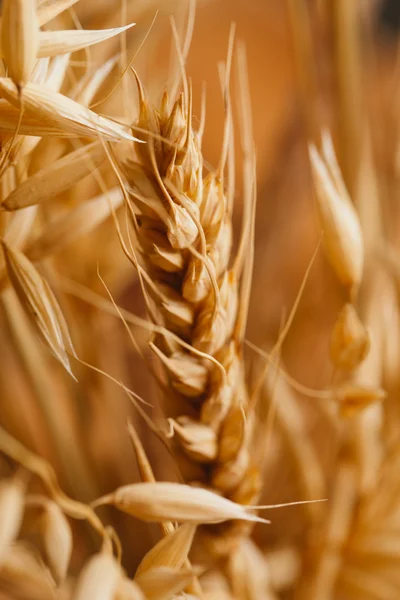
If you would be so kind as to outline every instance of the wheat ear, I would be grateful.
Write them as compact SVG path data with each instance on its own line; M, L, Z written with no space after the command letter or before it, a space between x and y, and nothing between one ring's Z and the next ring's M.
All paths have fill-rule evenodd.
M138 266L150 319L155 323L178 335L192 350L171 342L169 337L158 335L151 340L150 347L162 364L166 394L171 404L183 406L187 412L169 420L177 446L191 468L185 479L198 479L202 485L242 504L255 504L259 493L259 475L251 459L251 421L246 414L248 403L242 350L243 326L248 278L248 260L244 258L251 233L251 200L245 210L243 233L237 257L232 255L232 200L225 188L224 168L231 138L231 114L227 111L222 157L218 169L204 174L201 135L192 130L192 93L186 81L183 93L171 104L166 92L158 109L149 105L140 82L137 77L140 105L138 130L147 132L147 144L135 145L135 158L128 157L121 161L121 168L128 183L129 206L141 262ZM228 528L224 525L224 535L211 536L213 550L227 555L236 536L228 535ZM243 531L235 524L230 524L229 531ZM230 65L228 61L225 74L228 81ZM229 108L229 95L225 87L225 97ZM250 180L254 173L251 167Z

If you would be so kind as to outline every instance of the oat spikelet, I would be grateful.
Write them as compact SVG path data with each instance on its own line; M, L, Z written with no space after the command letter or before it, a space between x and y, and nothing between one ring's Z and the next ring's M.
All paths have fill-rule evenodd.
M47 560L53 576L57 584L63 582L66 576L70 560L72 549L72 533L67 519L56 503L47 500L44 508L44 512L42 520L42 528L45 552Z
M244 507L205 489L197 488L182 484L162 482L154 483L138 483L120 487L112 493L97 500L93 503L94 507L110 504L115 506L121 510L144 521L157 522L170 520L180 522L203 523L217 523L233 519L254 522L269 522L247 510Z
M9 75L19 89L25 85L29 79L35 63L39 46L39 31L36 10L36 0L3 0L2 5L1 42L2 52L8 71Z
M178 569L182 567L188 556L196 529L196 525L191 523L187 523L182 525L174 531L159 541L143 558L137 569L136 576L156 567L164 566Z
M193 573L190 569L181 570L165 567L157 567L145 572L135 578L136 583L138 584L144 593L147 600L167 600L176 596L175 595L184 590L193 578Z
M145 596L143 592L137 583L128 579L124 577L120 580L116 594L115 600L146 600Z
M87 563L83 569L78 579L72 598L72 600L87 600L91 598L98 600L113 600L115 594L117 590L121 574L120 568L116 560L111 554L105 553L100 553L93 556Z
M136 139L128 133L125 128L97 114L64 95L45 86L29 82L24 88L24 107L28 118L33 117L53 126L55 130L83 137L93 137L98 138L99 134L107 140L117 141L121 139L132 140ZM0 77L0 95L19 110L21 104L18 89L10 78Z
M83 147L70 153L47 166L27 179L12 192L5 200L1 206L10 211L19 210L28 206L45 202L53 199L58 195L67 190L97 168L105 160L105 154L101 142L94 142L91 144Z
M378 388L378 389L350 382L344 384L335 390L334 396L339 405L340 415L343 417L352 417L356 415L361 411L373 403L383 401L386 396L386 392L382 389Z
M75 353L70 337L67 324L56 299L47 281L43 278L25 255L18 250L10 248L3 240L2 244L8 275L23 307L37 330L54 355L72 376L68 353Z
M327 258L342 283L352 289L357 289L361 281L363 271L364 255L363 237L357 213L345 187L335 156L331 139L327 134L323 138L323 149L322 157L315 146L311 144L309 150L314 183L316 188L316 197L319 216L324 235L324 244Z
M348 303L343 308L339 315L332 332L330 348L331 358L334 365L339 368L351 371L357 367L366 357L370 348L370 334L361 321L354 306Z

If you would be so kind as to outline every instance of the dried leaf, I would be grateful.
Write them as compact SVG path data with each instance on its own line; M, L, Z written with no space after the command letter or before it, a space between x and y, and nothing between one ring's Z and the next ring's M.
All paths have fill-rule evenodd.
M258 516L245 507L234 503L227 499L207 490L186 485L166 482L158 482L154 483L138 483L120 487L112 493L97 500L93 503L93 507L110 504L119 509L144 521L155 522L170 520L179 522L216 523L234 519L247 521L269 523L264 519Z
M7 197L1 206L7 210L12 211L19 210L28 206L39 204L56 199L58 195L69 189L78 182L93 171L104 161L106 156L101 142L93 142L92 144L80 148L70 153L58 160L48 165L43 169L30 177L19 186Z
M148 570L157 567L168 567L178 569L182 567L188 557L196 529L196 525L191 523L186 523L177 528L177 529L162 539L150 550L146 554L139 565L136 572L136 577Z
M69 373L73 376L68 357L68 352L75 354L64 317L53 293L47 282L23 253L6 245L3 240L2 245L9 277L23 307L41 336L52 352Z

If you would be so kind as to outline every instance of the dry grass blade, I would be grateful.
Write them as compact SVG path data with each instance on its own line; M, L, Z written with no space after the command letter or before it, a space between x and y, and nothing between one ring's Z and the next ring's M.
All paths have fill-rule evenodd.
M35 0L3 0L2 5L1 40L2 55L6 63L9 75L16 85L20 88L27 83L34 67L37 55L39 42L38 40L39 30L36 13L36 4Z
M39 33L39 42L38 57L51 57L60 54L74 52L102 42L122 33L135 25L135 23L130 24L122 27L100 30L75 30L43 31Z
M163 566L178 569L182 567L188 557L196 529L196 525L191 523L186 523L159 541L144 557L138 567L136 572L136 576L141 574L150 569Z
M20 526L22 521L25 501L25 487L22 481L17 476L12 479L3 480L0 484L0 564L9 555L9 551L10 544L14 541L18 534Z
M27 115L24 111L21 121L20 116L20 110L13 106L3 99L0 99L0 129L5 133L13 134L18 126L19 128L19 133L23 135L36 137L49 136L53 136L59 138L72 138L80 136L74 129L66 131L55 125L44 121L31 115Z
M180 522L209 523L217 523L233 519L254 522L268 523L268 521L254 514L241 505L235 503L210 491L181 484L162 482L154 483L139 483L120 487L112 493L97 500L93 503L93 507L110 504L125 512L145 521L156 522L170 520Z
M73 376L69 362L68 353L75 354L69 334L66 322L56 299L46 280L41 276L26 256L19 251L10 247L3 242L2 244L8 275L23 307L41 336L56 357L69 373Z
M97 137L101 135L107 140L117 141L121 139L132 141L140 141L128 134L124 128L104 117L98 115L92 111L69 98L44 86L32 83L28 83L24 88L24 108L29 115L46 123L61 131L83 137ZM19 92L12 80L7 78L0 78L0 95L6 99L18 109L21 105Z
M187 569L181 570L165 567L157 567L144 572L134 579L142 590L148 600L167 600L174 597L175 595L184 590L191 581L194 575L192 571Z
M320 220L324 233L324 245L327 257L337 275L343 284L353 289L357 289L361 281L363 271L364 255L363 238L358 216L346 189L336 161L331 140L326 134L323 141L323 156L321 156L314 145L310 145L310 157L316 193L316 198Z
M80 0L43 0L40 2L38 2L37 13L38 21L40 26L44 25L56 17L64 11L70 8Z
M89 145L69 153L59 160L49 164L43 169L27 179L19 186L7 197L1 206L7 210L12 211L19 210L28 206L39 204L55 199L58 195L70 188L86 176L94 171L105 160L105 154L101 142L94 142Z
M120 566L112 555L105 553L100 553L93 556L84 567L78 579L74 592L72 596L72 600L113 600L116 592L121 574Z

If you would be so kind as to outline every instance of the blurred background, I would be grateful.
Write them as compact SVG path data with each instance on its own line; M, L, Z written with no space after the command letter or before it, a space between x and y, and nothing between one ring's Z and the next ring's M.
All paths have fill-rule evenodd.
M398 288L400 265L397 257L399 225L399 63L400 2L388 0L199 0L187 68L194 89L194 122L199 118L202 85L206 83L207 107L204 154L209 164L217 164L222 142L224 111L217 64L225 59L231 22L236 22L236 37L246 44L257 166L258 192L254 275L247 338L262 350L270 351L292 307L322 233L316 217L306 143L319 142L321 130L330 129L345 181L359 213L364 233L367 266L357 308L372 332L373 349L357 375L361 382L387 390L385 404L369 408L348 423L309 390L326 390L334 375L329 353L331 331L347 296L322 253L318 251L281 353L282 363L297 387L280 378L263 393L262 411L274 410L270 427L260 434L268 448L264 470L262 503L271 504L321 497L341 498L354 488L349 525L336 567L327 567L325 594L307 591L315 578L320 554L335 555L320 537L332 515L331 506L286 507L271 512L271 526L256 528L254 537L270 565L271 592L282 598L399 598L400 521L396 511L400 488L400 471L396 470L400 424L399 402L399 319ZM54 465L64 490L85 502L139 477L126 426L127 417L135 422L159 480L174 478L174 464L122 391L109 380L78 363L72 366L79 382L73 382L36 338L24 316L5 303L2 310L0 345L0 424ZM67 279L105 296L98 269L116 301L130 312L144 316L143 302L134 270L123 255L110 218L94 230L74 240L42 262L48 278L57 291L80 357L124 382L153 406L154 416L160 412L155 387L118 319L65 290ZM129 58L138 50L134 65L152 101L159 102L174 55L170 19L174 14L179 31L185 26L186 0L81 0L72 11L64 13L51 27L100 29L136 21L123 48ZM125 548L124 564L131 574L145 552L159 537L158 529L135 521L111 509L104 515L116 528ZM119 118L138 115L134 82L127 76L110 97L98 104L96 111ZM97 182L90 176L57 200L57 207L43 214L44 225L81 201L101 193ZM121 49L121 39L115 38L86 52L74 53L74 77L80 77L88 56L93 67L104 63ZM42 140L33 171L65 152L65 142ZM391 538L391 551L378 556L371 551L374 538L365 522L364 507L373 517L378 539ZM76 569L92 548L83 524L77 523L75 559ZM248 347L246 357L250 386L257 379L265 360ZM241 153L237 150L237 194L234 218L237 231L241 223ZM124 59L117 64L94 100L102 100L117 82ZM147 332L133 328L139 346L147 353ZM343 459L356 473L347 485L342 471ZM9 473L10 463L1 456L0 466L4 474ZM103 178L115 185L112 174L104 167ZM237 80L233 72L232 93L235 103ZM364 577L373 579L366 591L361 583ZM34 363L28 357L28 347L34 347Z

